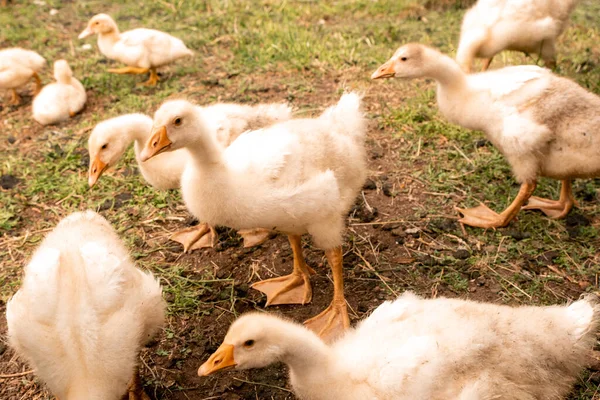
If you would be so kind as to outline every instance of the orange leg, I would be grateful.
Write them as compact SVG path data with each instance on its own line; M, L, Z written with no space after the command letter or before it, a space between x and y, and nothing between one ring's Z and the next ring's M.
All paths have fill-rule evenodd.
M531 196L537 184L535 183L526 183L522 184L517 196L511 204L502 213L498 214L483 204L475 208L467 209L455 208L464 216L458 221L466 225L483 228L495 228L507 226L510 221L516 217L522 206Z
M184 248L184 254L192 250L209 247L214 247L217 236L213 227L205 223L179 231L173 234L169 239L181 243Z
M35 72L32 76L34 79L36 83L36 86L34 90L34 96L37 95L41 91L42 87L42 83L40 78L38 74L36 73Z
M567 179L562 181L560 196L558 201L532 196L529 200L527 205L521 208L525 210L533 210L538 209L551 218L556 219L564 218L570 211L576 203L575 199L572 192L572 186L571 181Z
M137 367L129 384L127 393L123 396L122 400L151 400L145 392L142 385L141 379L139 375L139 370Z
M350 325L344 293L343 271L342 262L343 256L341 247L337 247L326 251L326 256L333 273L334 289L333 299L330 305L320 314L304 322L305 326L316 332L326 341L330 341L341 335Z
M487 71L493 59L493 55L492 57L483 59L482 72L483 72Z
M302 251L300 235L287 235L293 252L294 260L293 272L289 275L265 280L253 284L252 288L259 290L267 295L267 301L266 305L293 304L308 304L312 299L312 288L310 282L310 276L316 272L306 265Z
M155 86L159 80L159 78L155 68L153 67L151 68L150 69L150 73L149 80L143 83L138 84L140 85L145 86Z
M15 89L12 89L11 92L11 99L9 100L9 104L12 105L19 105L21 101L21 99L19 95Z

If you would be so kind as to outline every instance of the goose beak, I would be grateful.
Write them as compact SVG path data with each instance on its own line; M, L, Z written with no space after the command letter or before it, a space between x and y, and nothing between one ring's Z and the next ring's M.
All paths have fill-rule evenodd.
M102 174L106 169L108 165L100 160L99 157L96 157L90 166L88 178L88 183L90 188L94 186Z
M392 61L388 61L382 65L371 75L371 79L391 78L395 76L395 72L393 67L393 63Z
M164 151L168 150L172 143L168 137L166 127L162 126L153 132L145 147L140 155L141 161L146 161L151 158Z
M93 35L94 32L91 30L89 26L85 29L85 30L81 32L81 33L78 37L79 39L83 39L91 35Z
M229 344L222 344L215 353L211 355L209 359L199 368L198 373L199 376L207 376L217 371L221 370L235 367L236 365L234 358L234 346Z

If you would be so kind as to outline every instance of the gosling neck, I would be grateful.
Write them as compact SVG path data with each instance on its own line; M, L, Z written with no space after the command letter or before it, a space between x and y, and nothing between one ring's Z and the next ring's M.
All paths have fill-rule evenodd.
M311 384L315 384L331 382L330 374L333 363L331 359L331 349L315 334L302 327L291 324L280 335L283 346L283 354L280 360L289 366L292 383L303 387L303 382L311 382Z
M122 123L123 134L131 144L131 142L135 141L137 147L143 148L151 135L152 131L153 122L151 118L145 115L139 114L140 115L134 114L128 116Z
M193 136L185 146L188 150L194 162L199 166L205 168L224 166L223 155L224 150L217 140L215 131L209 128L201 115L197 123L198 128L195 128Z
M113 30L107 33L98 33L98 45L102 52L109 52L113 47L120 39L120 33L116 25Z
M466 87L466 75L462 70L456 61L447 56L432 49L427 49L427 66L425 77L427 77L435 79L440 87L445 90L456 91L460 91Z

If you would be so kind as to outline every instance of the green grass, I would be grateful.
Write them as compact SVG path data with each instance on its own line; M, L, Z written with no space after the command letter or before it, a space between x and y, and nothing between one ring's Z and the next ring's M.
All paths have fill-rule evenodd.
M552 221L538 213L524 212L506 229L491 231L467 228L466 238L456 227L451 230L438 229L455 206L471 207L482 201L497 211L507 206L519 190L506 161L491 145L477 142L484 136L447 123L437 111L434 86L431 82L369 81L370 73L405 42L424 42L454 55L463 8L447 1L374 0L326 1L206 1L110 2L63 2L52 0L45 7L23 1L0 11L0 47L21 46L38 51L50 62L42 80L50 82L52 61L64 57L90 94L86 110L71 121L55 127L41 127L32 120L28 104L0 111L0 175L11 174L21 181L14 190L0 190L0 299L6 302L18 287L22 266L45 233L63 217L76 210L101 209L132 249L138 263L160 275L169 304L170 323L165 332L167 342L173 337L178 320L210 313L216 305L235 314L237 283L229 276L216 276L210 255L192 263L189 258L165 259L164 255L174 248L163 241L145 241L148 231L155 236L177 227L186 216L178 192L155 192L135 171L132 152L91 190L87 187L87 133L97 122L123 113L142 112L150 114L168 97L186 97L204 104L216 101L291 101L301 115L310 115L331 104L344 88L363 90L372 123L370 143L394 149L395 158L387 158L386 172L393 181L419 182L426 193L399 214L380 216L380 220L404 220L424 229L417 240L440 243L440 248L424 248L410 238L406 247L416 255L427 254L431 260L403 268L405 282L424 285L429 293L439 290L467 297L476 278L486 279L498 301L527 304L559 303L573 296L572 287L582 280L591 283L585 290L597 291L600 212L597 180L577 180L573 189L580 202L578 212L592 222L574 231L565 221ZM156 28L174 34L195 51L195 57L169 66L156 89L135 87L142 77L110 75L105 69L119 65L99 54L95 39L77 40L90 17L101 11L113 15L122 31L138 27ZM558 46L558 72L600 95L600 3L594 0L582 0ZM592 399L597 388L586 374L572 399ZM492 66L536 62L522 54L502 53ZM559 182L541 179L536 195L558 198ZM467 260L455 260L451 252L459 246L470 251ZM400 268L383 253L376 268ZM408 199L410 185L396 187L397 199ZM564 274L530 272L549 264ZM406 289L405 283L390 281L393 291ZM171 352L162 343L157 355L164 356ZM210 303L198 300L210 293ZM51 7L60 11L54 17L49 14ZM188 347L178 349L186 359ZM93 45L91 51L81 48L86 43ZM13 145L7 141L9 135L17 140ZM351 241L364 245L357 235Z

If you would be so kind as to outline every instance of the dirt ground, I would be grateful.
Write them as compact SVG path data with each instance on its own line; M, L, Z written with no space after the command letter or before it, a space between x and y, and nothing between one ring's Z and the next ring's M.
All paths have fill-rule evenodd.
M557 231L556 236L573 246L599 244L595 233L600 225L597 191L576 185L575 193L581 200L580 208L559 225L550 225L543 216L531 212L503 230L493 231L460 228L454 206L470 199L470 189L442 192L428 172L439 151L454 151L451 144L461 140L483 157L493 158L495 149L478 135L454 137L442 132L422 144L407 123L389 123L390 110L403 108L416 91L433 90L430 82L417 87L400 81L369 88L368 66L349 66L338 72L316 67L299 72L287 69L235 75L221 65L225 57L214 51L203 59L203 74L187 74L175 69L166 69L163 78L180 81L180 89L160 96L186 96L202 104L218 101L262 102L287 101L302 115L314 115L337 100L344 86L363 90L365 109L370 120L368 135L369 178L348 217L344 246L345 292L352 324L363 318L384 301L410 290L427 297L446 296L508 304L561 304L598 289L598 261L595 252L577 259L579 275L562 267L563 248L547 244L538 236L536 225ZM188 399L293 399L283 364L260 370L228 372L206 378L197 377L197 369L219 345L231 322L243 312L264 309L265 296L249 287L258 280L289 273L292 266L292 253L286 238L280 235L255 248L245 249L235 231L220 226L218 246L184 255L179 244L167 240L170 232L198 222L189 216L175 191L161 195L149 194L134 165L122 163L111 172L112 180L102 183L102 192L88 192L85 186L88 163L86 137L93 124L85 121L90 116L97 118L119 97L106 93L94 95L93 81L86 110L71 121L47 129L30 121L31 96L24 96L22 107L3 106L0 112L0 151L11 156L0 169L0 182L3 207L18 206L18 215L3 230L0 242L2 248L0 313L4 315L6 302L17 289L22 268L44 234L72 210L94 208L113 222L129 245L138 264L160 276L169 306L167 327L140 353L140 368L146 390L151 399L179 400ZM5 319L0 317L0 400L51 399L51 395L7 345ZM302 239L307 263L318 272L313 278L313 301L307 306L275 306L268 309L300 322L320 312L329 304L333 290L331 275L322 250L312 246L309 236ZM82 184L52 203L52 188L37 188L32 198L27 163L48 162L60 159L69 160L64 168L56 168L56 175L81 180ZM596 394L600 373L587 370L577 385L572 399L600 399ZM515 192L515 183L502 183L504 189ZM444 165L432 173L443 180ZM508 174L491 179L490 184L508 179ZM156 105L144 104L150 114ZM436 109L430 96L427 107ZM597 188L597 180L587 183ZM148 97L158 93L150 89ZM76 22L77 31L84 23Z

